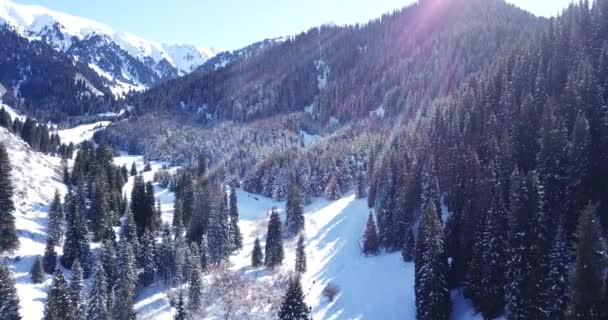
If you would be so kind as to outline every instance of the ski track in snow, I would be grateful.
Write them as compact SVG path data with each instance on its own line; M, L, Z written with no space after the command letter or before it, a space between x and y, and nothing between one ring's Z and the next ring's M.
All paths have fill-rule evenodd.
M308 271L301 277L307 303L313 307L312 314L314 320L371 319L415 319L414 288L414 263L403 263L399 253L384 254L374 257L366 257L361 254L360 242L369 211L366 200L356 200L354 194L350 193L339 200L333 202L318 197L305 207L306 224L305 229ZM51 276L47 275L44 284L35 285L31 283L29 272L35 256L44 252L48 207L56 188L64 195L67 189L61 182L59 159L30 151L25 142L0 128L0 141L7 143L11 162L14 166L13 179L16 188L15 197L17 225L21 243L20 249L11 256L10 264L17 282L17 288L21 302L21 312L24 320L42 318L47 286L51 283ZM257 236L264 245L269 210L276 206L284 217L285 203L245 192L237 188L237 194L244 248L230 258L230 269L261 282L273 280L272 273L262 268L255 269L250 266L252 246ZM170 289L160 282L140 291L136 297L135 308L139 319L172 319L175 311L170 305L166 294ZM108 123L96 123L60 131L61 141L77 143L90 138L95 130ZM452 319L480 319L460 291L454 291L451 296L454 303ZM163 222L171 223L173 210L174 194L155 184L155 196L161 203ZM113 159L116 165L130 167L133 162L140 173L145 166L144 157L122 153ZM285 240L285 261L277 272L293 271L295 259L295 239ZM322 295L322 290L330 281L340 287L340 293L332 303ZM163 167L163 163L151 162L152 171L142 173L145 181L151 181L155 173ZM130 177L123 189L123 193L130 195L134 179ZM212 314L206 319L215 319ZM62 248L57 247L58 255Z

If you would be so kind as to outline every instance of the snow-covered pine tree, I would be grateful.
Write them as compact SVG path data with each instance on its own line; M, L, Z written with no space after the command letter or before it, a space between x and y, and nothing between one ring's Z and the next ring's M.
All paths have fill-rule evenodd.
M54 197L49 209L49 216L48 231L47 233L48 237L53 238L56 243L60 243L63 241L64 229L64 223L65 219L60 195L58 190L55 191Z
M136 176L138 174L135 162L133 162L131 166L130 173L131 176Z
M239 226L238 224L239 220L239 215L237 199L237 195L234 187L231 187L230 192L229 204L230 220L230 234L232 242L232 250L235 251L242 249L243 245L242 241L243 241Z
M3 143L0 143L0 253L6 251L11 252L18 248L19 244L15 224L15 219L13 215L15 208L12 197L13 197L13 187L11 181L11 166L6 149Z
M72 314L72 308L71 301L68 289L68 284L63 275L61 268L58 265L53 275L52 283L47 295L47 299L44 310L44 320L62 320L66 319L66 315Z
M606 248L602 237L598 220L595 211L595 207L590 203L585 209L580 217L576 235L577 243L575 247L576 262L574 268L570 281L569 296L569 301L567 311L567 319L601 319L603 304L604 291L603 287L604 283L604 269L606 265L606 261L604 255Z
M159 245L156 257L157 259L156 263L158 270L159 277L162 279L165 284L169 284L174 269L173 242L170 231L170 228L167 224L164 229L161 241Z
M209 261L211 266L217 266L222 264L226 261L230 254L231 242L227 203L227 199L225 193L222 191L215 196L215 204L212 206L211 215L209 219L208 235Z
M295 271L300 274L306 273L307 269L307 261L305 249L304 236L305 235L301 234L300 235L297 243L296 250Z
M185 301L183 294L184 293L180 290L179 294L178 301L176 308L177 310L174 317L174 320L187 320L191 317L190 316L186 308Z
M362 199L366 197L367 195L367 187L365 177L365 173L366 172L361 169L359 169L357 174L356 187L356 198L358 199Z
M334 173L330 179L327 186L325 190L325 197L329 200L338 200L340 199L342 195L339 184L338 183L338 179L336 175Z
M87 305L88 305L87 314L87 319L94 320L110 320L110 315L108 309L108 297L106 277L106 273L102 264L99 260L95 266L94 279Z
M262 265L264 261L264 257L260 243L259 238L256 237L255 241L254 242L253 249L251 257L251 261L252 267L256 268L262 266Z
M121 239L119 243L119 255L117 271L118 271L117 280L116 298L114 302L114 313L118 319L125 319L123 320L135 319L135 312L133 308L137 277L136 262L135 256L130 242L125 239Z
M549 254L549 272L546 276L544 287L548 289L547 295L549 304L546 311L550 319L560 319L564 317L564 311L566 306L567 298L568 280L570 276L568 267L570 256L569 249L567 243L567 237L564 223L560 221L558 227L555 237L551 242L551 248Z
M47 237L44 256L43 257L43 267L44 271L48 274L52 274L56 268L57 266L57 254L55 250L55 243L53 239L49 237Z
M279 320L309 320L311 311L309 307L305 304L305 298L299 277L296 276L291 279L289 283L289 286L285 295L279 311Z
M286 219L285 223L286 231L286 236L291 237L296 235L304 230L305 226L304 212L302 204L302 196L295 177L289 178L289 184L287 192L286 213Z
M22 320L19 311L19 299L15 285L15 281L11 275L11 273L9 269L6 265L0 264L0 319L7 320Z
M95 176L94 188L93 186L91 206L88 211L88 215L93 231L93 239L97 242L101 241L105 231L108 226L111 226L111 218L107 216L109 212L108 199L108 185L106 175L102 173L100 173Z
M41 258L38 254L35 258L30 271L30 276L34 284L38 284L44 282L44 272Z
M191 313L195 314L201 310L202 306L202 299L203 281L200 266L197 262L191 271L190 280L188 290L188 308Z
M208 239L206 235L203 235L200 246L200 262L201 270L203 273L209 270L209 254Z
M109 240L102 241L101 250L98 258L105 273L105 281L107 284L107 289L106 291L109 296L112 288L117 280L117 276L118 272L117 267L117 262L116 249L114 243Z
M364 254L368 256L371 255L377 255L379 252L379 240L375 222L372 214L370 211L368 218L365 232L363 236L363 246L362 250Z
M408 228L406 232L405 240L401 251L402 257L405 262L411 262L414 260L415 254L415 246L416 248L415 238L413 232L411 228Z
M416 275L415 284L417 319L426 320L435 320L448 319L451 309L449 291L447 283L448 263L444 248L443 231L443 226L440 220L434 203L430 202L427 206L427 210L424 213L419 227L417 244L419 244L416 260Z
M281 264L284 258L283 240L282 239L281 223L279 213L277 209L273 208L271 211L271 213L268 225L265 248L265 266L270 267L274 267Z
M80 208L81 205L77 195L69 197L71 203L67 205L68 210L67 217L67 227L63 249L63 254L60 260L62 264L65 268L71 268L75 260L79 260L84 271L85 276L89 276L91 269L91 255L86 218L84 217L83 212Z
M75 260L75 261L72 267L72 277L68 287L68 292L70 299L71 306L70 310L72 313L68 315L68 319L79 320L87 320L86 303L86 294L84 284L83 274L83 270L80 264L79 260Z
M146 287L153 283L156 270L156 243L153 235L150 229L146 229L140 240L140 249L138 253L138 265L142 272L140 277L141 283L144 287Z

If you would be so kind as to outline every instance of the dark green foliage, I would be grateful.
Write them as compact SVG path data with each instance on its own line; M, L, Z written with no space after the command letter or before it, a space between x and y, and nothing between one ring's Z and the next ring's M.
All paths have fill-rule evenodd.
M140 276L141 284L145 287L149 286L154 280L155 273L157 269L156 261L156 255L157 253L155 240L153 235L149 229L147 229L141 238L140 243L138 254L138 264L140 269L142 269L142 273Z
M242 241L243 241L239 226L238 227L239 218L239 214L237 200L237 195L235 189L231 187L230 192L229 204L230 220L230 235L233 245L233 250L238 250L242 249L243 245Z
M414 260L416 243L415 240L413 232L410 227L408 228L405 239L404 244L401 251L402 257L405 262L411 262Z
M262 266L262 265L264 261L264 256L260 243L259 238L256 238L254 242L253 249L251 256L251 263L252 267L256 268Z
M367 222L366 228L365 232L363 236L363 245L362 252L366 255L377 255L379 252L379 242L378 235L375 222L372 213L370 212Z
M131 195L131 201L130 203L135 223L137 227L137 235L141 237L147 228L154 229L155 211L154 206L155 204L153 187L145 183L142 175L137 175L135 178Z
M49 237L53 239L55 243L60 243L63 241L64 227L64 219L65 219L59 191L55 189L55 194L52 202L49 209L49 218L48 231L47 233Z
M188 308L190 312L195 313L199 311L202 307L203 303L202 298L203 283L202 276L199 263L195 265L191 272L189 285L188 290Z
M305 241L303 234L301 234L298 239L296 250L295 271L300 274L302 274L306 272L307 268L307 261L304 241Z
M19 300L15 286L15 281L11 275L9 268L5 265L0 265L0 319L7 320L20 320L21 318L19 311Z
M106 277L106 273L101 263L99 261L95 267L94 276L94 280L91 292L87 303L88 307L87 314L87 319L94 320L110 320L110 315L108 311L108 298Z
M47 237L45 251L43 258L43 267L44 271L48 274L52 274L56 268L57 266L57 254L55 250L55 243L53 239Z
M87 319L87 300L83 276L83 271L78 260L76 260L72 267L72 277L68 287L68 293L70 297L71 306L70 311L69 318L77 320L83 320Z
M264 260L264 265L268 267L274 267L281 264L284 258L283 242L282 237L281 223L279 213L277 209L274 207L271 211L266 237Z
M66 319L66 316L72 314L72 306L68 288L68 284L63 275L60 267L57 267L53 275L53 279L47 295L47 299L44 310L44 320L62 320Z
M32 265L32 267L30 271L30 276L34 284L38 284L44 282L45 279L43 267L42 260L40 256L36 256Z
M287 236L294 236L304 230L305 225L304 212L302 204L302 195L295 178L291 177L287 192L286 212L285 231Z
M569 293L569 300L567 312L567 319L601 319L604 294L604 268L606 264L606 259L603 253L605 250L605 245L601 234L597 217L595 215L595 207L589 204L585 209L580 218L576 234L577 242L575 249L576 261L574 269L571 277Z
M304 299L304 295L299 277L295 277L290 280L288 289L283 299L279 313L279 319L284 320L309 320L311 310L306 304Z
M431 202L424 213L419 227L417 244L415 285L417 319L426 319L430 320L443 319L448 319L450 314L451 306L449 291L447 285L447 276L448 268L447 257L444 250L443 227L436 210L435 205Z
M116 299L114 305L114 313L117 318L126 320L135 319L135 312L133 308L137 278L136 260L131 243L128 241L121 239L119 246L119 257L117 260L119 264L117 268L117 280Z
M13 197L13 187L11 181L11 164L4 144L0 143L0 252L11 252L18 248L19 242L15 226L15 219L13 215L15 208L12 197Z
M68 194L66 201L66 215L67 225L65 239L63 247L63 254L60 259L62 264L65 268L71 268L75 260L79 260L84 270L85 277L89 275L91 271L92 258L89 244L87 222L84 213L84 201L78 198L83 196L83 190L79 188L76 194Z

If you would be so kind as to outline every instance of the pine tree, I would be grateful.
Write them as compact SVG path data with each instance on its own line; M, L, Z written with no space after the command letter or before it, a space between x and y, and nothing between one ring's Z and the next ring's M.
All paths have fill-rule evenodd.
M105 277L107 285L106 291L108 295L108 300L111 289L114 285L117 278L118 271L117 270L117 265L116 248L115 243L109 240L102 241L101 250L99 257L99 261L105 273Z
M71 306L70 311L73 312L69 315L69 319L78 320L83 320L87 319L85 289L83 281L83 271L78 260L76 260L72 267L72 276L71 281L68 288L68 293L70 297Z
M357 174L356 189L356 198L358 199L362 199L366 197L367 195L367 188L365 178L365 173L364 171L360 169Z
M416 275L415 284L417 319L426 319L430 320L441 319L448 319L451 307L450 302L449 291L447 285L447 276L448 268L447 257L444 250L443 227L439 219L434 203L430 202L427 206L423 216L419 227L417 244L418 244L416 260Z
M408 228L405 239L404 244L401 251L402 257L405 262L411 262L414 260L415 252L415 247L416 245L414 236L413 231L409 228Z
M279 213L277 209L273 208L271 212L270 219L268 225L266 240L265 251L265 266L270 267L274 267L281 264L284 258L284 254L282 237L281 224Z
M603 255L605 248L601 234L597 217L595 215L595 207L590 203L580 217L576 234L577 242L575 250L576 260L570 283L569 302L567 312L567 319L601 319L602 306L604 293L603 288L604 280L603 271L606 264L605 258Z
M230 230L228 217L229 213L227 207L227 199L225 194L222 190L216 197L216 202L211 212L211 215L209 220L208 237L209 260L210 265L217 266L223 264L228 258L231 252L230 250L232 246L230 236Z
M60 260L63 266L67 268L71 268L75 260L79 260L84 270L85 277L89 275L91 270L91 257L90 246L88 236L87 223L85 218L81 209L83 205L75 196L69 197L71 203L67 207L67 229L63 249L63 254Z
M139 268L142 269L141 280L142 285L145 287L149 286L154 281L154 277L156 270L156 260L155 256L156 252L156 246L154 238L151 231L147 229L141 238L140 247L138 254L138 260Z
M341 195L340 187L338 183L338 179L336 175L334 173L330 179L327 186L325 190L325 197L329 200L338 200L340 199L342 194Z
M6 149L3 143L0 143L0 253L7 251L10 252L18 248L19 242L15 226L15 220L13 213L15 209L14 204L12 199L13 195L13 188L10 174L11 166Z
M232 247L233 251L242 249L243 245L242 241L243 241L241 233L238 225L239 219L239 214L237 202L237 195L235 189L232 187L230 190L230 199L229 203L230 221L230 234L232 241Z
M567 244L567 237L565 229L560 221L556 235L552 242L551 249L549 256L549 273L546 277L546 282L545 287L549 288L548 299L549 304L546 311L550 319L564 319L564 312L567 300L567 293L569 274L568 266L569 260L569 252Z
M190 283L188 289L188 308L190 312L194 314L198 312L202 307L202 293L203 285L202 276L200 268L200 265L196 264L195 265L191 272L190 279Z
M64 227L64 219L65 219L59 191L55 190L54 198L50 206L49 211L49 215L48 236L54 239L55 243L60 243L63 241Z
M310 308L306 305L302 288L299 277L295 277L290 280L289 286L283 300L279 313L279 319L284 320L310 320Z
M209 268L209 254L208 239L206 235L203 235L201 242L200 249L200 263L202 272L206 272Z
M251 261L252 267L256 268L261 267L264 261L264 257L260 243L259 238L256 237L253 248L251 257Z
M43 267L44 271L48 274L52 274L53 273L57 266L57 254L55 250L55 243L53 239L47 236L45 251L43 258Z
M176 313L174 317L174 320L188 320L189 318L189 314L186 308L182 291L180 290L179 294L178 303L176 309L177 309Z
M363 248L362 250L365 255L377 255L379 252L379 241L377 232L376 227L372 213L370 212L369 214L365 232L363 236Z
M173 244L170 231L167 225L163 234L162 239L158 247L157 256L157 264L159 277L167 284L171 280L171 276L174 269Z
M286 231L287 236L294 236L304 230L305 226L304 212L302 204L302 196L300 190L297 185L295 178L291 178L289 184L287 193L286 212L286 219L285 223Z
M61 268L58 265L53 275L52 283L47 295L47 299L44 310L44 320L62 320L66 319L66 315L70 315L72 308L70 297L68 290L68 285L63 275Z
M134 300L137 276L136 269L136 261L131 244L129 241L121 239L119 246L119 257L118 261L121 265L116 269L118 270L117 281L117 288L114 313L119 320L130 320L135 319L135 313L133 309L133 304Z
M95 178L95 183L92 194L92 199L88 215L91 225L92 230L93 228L94 241L98 242L102 240L107 227L111 226L111 218L109 213L108 198L108 187L105 176L104 174L98 174Z
M21 320L21 317L19 313L19 300L17 292L15 285L15 281L11 275L9 268L5 265L0 264L0 319L7 320Z
M138 174L135 162L133 162L131 166L130 173L130 175L134 177Z
M101 262L99 260L95 267L94 276L94 280L91 292L89 298L88 302L87 319L94 320L110 320L110 315L108 311L108 298L106 277L106 273Z
M306 256L304 240L304 235L303 237L302 233L298 239L296 250L296 253L295 270L297 273L302 274L306 272L307 270L307 260Z
M32 281L34 284L38 284L44 282L45 278L44 273L41 256L40 258L39 254L35 259L31 269L30 274Z

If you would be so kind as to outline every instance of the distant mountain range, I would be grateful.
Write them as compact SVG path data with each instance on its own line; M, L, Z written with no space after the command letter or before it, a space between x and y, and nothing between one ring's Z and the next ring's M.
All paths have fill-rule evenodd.
M0 25L7 24L20 35L31 40L41 40L49 44L56 50L67 54L76 61L83 63L112 83L111 88L116 95L123 94L130 90L147 88L164 80L174 78L192 72L218 53L217 49L200 47L190 44L159 44L142 38L136 35L118 31L98 22L33 5L21 5L5 0L0 0Z

